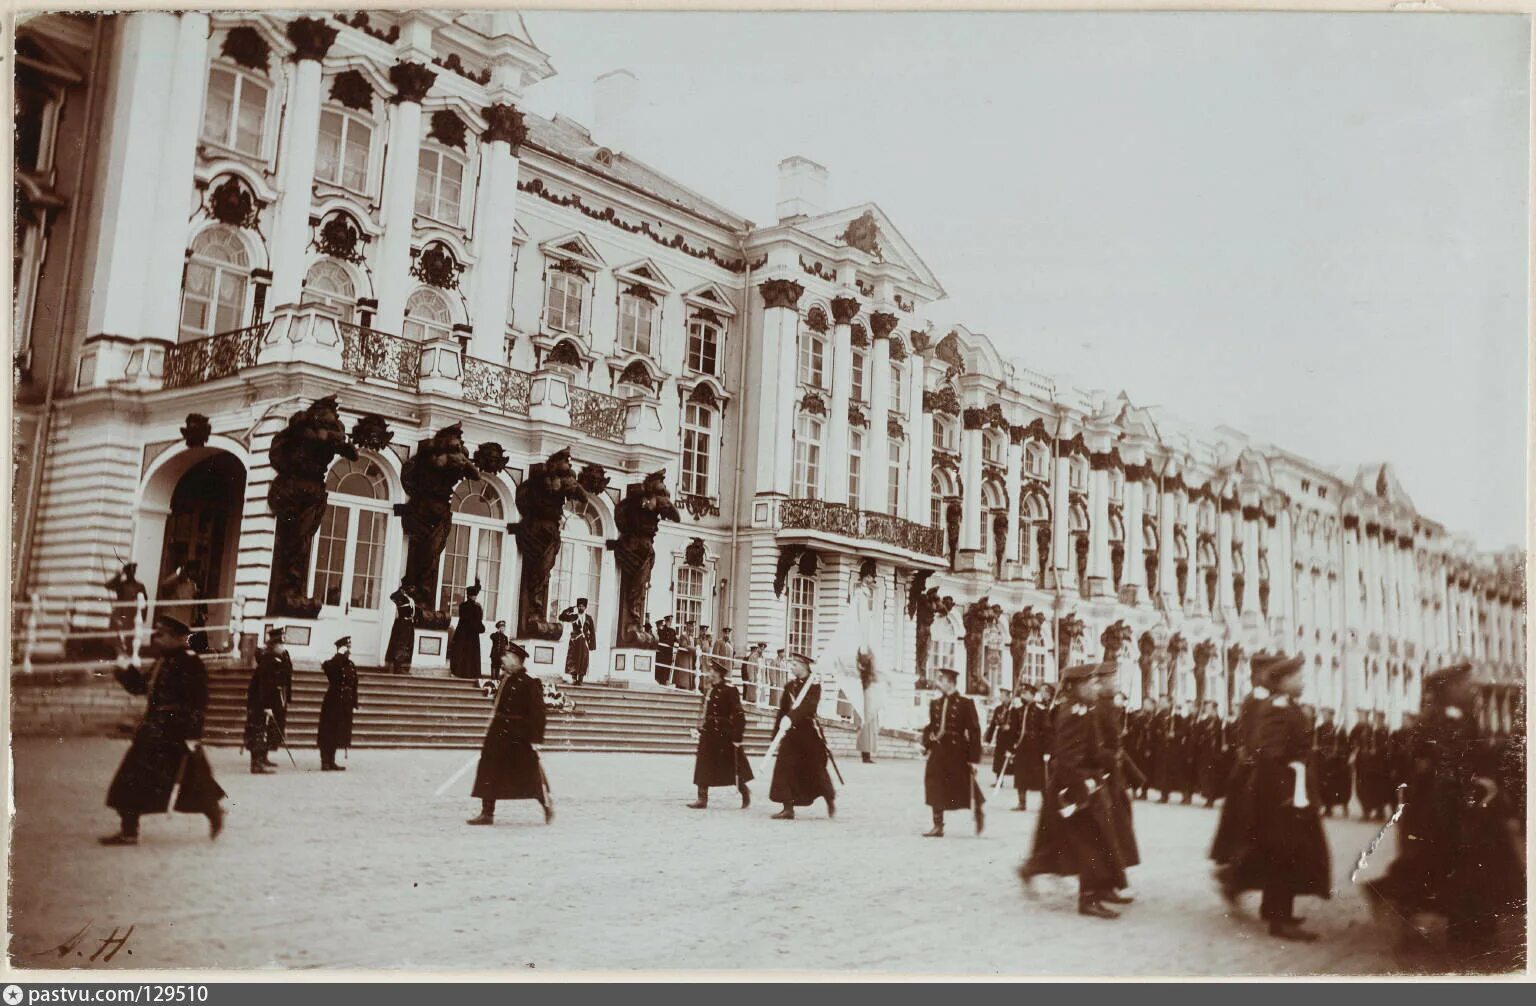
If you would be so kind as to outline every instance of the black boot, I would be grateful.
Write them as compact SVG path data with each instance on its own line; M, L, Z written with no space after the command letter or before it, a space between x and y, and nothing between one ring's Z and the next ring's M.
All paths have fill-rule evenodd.
M480 814L473 818L467 820L466 824L472 825L487 826L494 824L494 817L495 801L491 800L482 799L482 806Z
M687 805L688 809L703 809L707 808L708 802L708 792L707 788L702 786L698 788L697 800Z
M741 808L746 809L750 807L751 801L750 791L747 785L744 783L738 786L738 790L741 796Z
M274 772L275 768L269 767L269 763L264 761L259 757L253 754L250 764L250 770L251 774L270 774Z
M119 832L113 835L101 837L99 840L100 844L108 846L124 846L137 845L139 836L138 815L122 813L120 817L120 827Z
M923 834L923 837L944 837L944 827L943 812L936 809L932 811L933 825L931 829Z
M867 752L861 753L861 761L865 764L873 764L873 760L871 754Z
M216 840L223 830L225 813L221 805L216 805L207 813L210 829L210 840Z
M772 819L781 820L791 820L795 818L795 814L793 805L785 804L780 812L772 815Z

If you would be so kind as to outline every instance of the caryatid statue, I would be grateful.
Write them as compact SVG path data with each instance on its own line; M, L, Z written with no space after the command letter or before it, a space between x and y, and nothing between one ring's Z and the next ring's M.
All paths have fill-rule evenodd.
M401 477L407 500L394 508L408 544L403 578L404 588L416 602L418 622L429 611L436 608L435 599L441 555L446 545L452 522L452 494L459 482L465 479L478 480L480 476L465 447L461 426L455 424L438 431L430 438L420 443L402 468Z
M561 545L561 522L567 502L585 499L568 448L549 455L547 461L534 463L514 496L521 520L511 525L522 560L516 638L555 640L561 637L561 623L548 617L548 589L550 575L558 559Z
M615 510L618 537L607 542L614 555L619 574L619 607L615 645L622 648L651 648L655 646L655 635L646 629L646 605L655 553L654 542L661 520L678 521L680 516L665 485L665 470L650 473L640 484L631 484Z
M272 574L266 614L270 617L316 618L322 602L306 594L310 546L323 516L327 499L325 481L330 465L338 455L354 461L359 456L339 418L336 397L328 396L293 414L271 442L268 456L275 473L267 493L268 505L275 518Z

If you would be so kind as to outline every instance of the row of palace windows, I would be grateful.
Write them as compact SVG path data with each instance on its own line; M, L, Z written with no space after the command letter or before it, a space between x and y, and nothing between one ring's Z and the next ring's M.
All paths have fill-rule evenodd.
M795 422L791 487L791 497L805 499L826 499L839 503L834 486L823 492L823 445L828 421L808 413L800 413ZM860 509L865 468L865 431L851 426L848 430L848 460L846 494L846 505ZM907 447L900 439L888 440L886 512L892 515L898 514L906 483Z
M810 388L825 391L831 388L831 347L825 334L809 329L801 329L798 346L798 382ZM869 373L870 365L866 349L851 346L850 361L851 384L850 397L853 402L867 403L869 383L873 378ZM890 410L899 413L906 413L908 406L908 395L905 365L900 361L890 361L888 374Z

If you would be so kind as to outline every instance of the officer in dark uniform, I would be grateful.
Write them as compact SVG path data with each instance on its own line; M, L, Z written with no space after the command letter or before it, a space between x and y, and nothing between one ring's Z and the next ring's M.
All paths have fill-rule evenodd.
M773 819L794 819L796 807L810 806L818 799L825 799L829 818L835 816L836 794L827 770L828 750L816 719L821 693L820 685L810 680L812 660L797 652L785 658L792 676L785 686L779 702L774 729L778 747L770 788L770 800L783 806Z
M323 771L344 771L346 767L336 764L335 753L340 748L350 749L354 712L359 703L358 673L350 657L350 636L344 636L336 640L336 654L321 664L328 681L328 686L321 705L317 735L317 744L320 751Z
M1207 700L1203 705L1201 718L1196 720L1191 732L1191 745L1194 753L1196 782L1207 808L1212 807L1221 794L1222 772L1225 748L1223 724L1217 713L1216 702Z
M723 663L709 662L706 669L707 690L698 731L698 745L693 779L697 790L697 800L687 805L690 809L705 809L708 804L708 789L715 786L734 786L740 794L742 810L750 806L750 791L747 784L754 777L742 747L746 720L739 691L727 680L727 668Z
M1105 785L1119 860L1124 869L1139 865L1139 848L1135 836L1130 779L1139 777L1139 770L1128 762L1125 747L1126 730L1128 718L1125 707L1125 696L1121 693L1111 694L1107 687L1100 689L1095 705L1100 739L1110 766Z
M1079 877L1078 914L1105 919L1118 919L1120 915L1106 905L1128 905L1133 898L1116 893L1128 884L1116 841L1107 788L1112 757L1101 742L1098 716L1093 712L1102 681L1114 674L1114 664L1088 665L1069 667L1061 674L1065 698L1054 711L1048 783L1030 857L1018 870L1027 892L1033 897L1032 879L1040 873Z
M1012 774L1012 760L1009 756L1017 740L1017 712L1022 704L1015 700L1009 689L999 689L999 702L991 712L983 741L994 745L992 768L995 781Z
M506 674L497 693L492 719L482 746L472 796L481 800L481 813L465 823L472 825L493 825L497 800L536 800L543 808L546 824L552 821L554 812L537 747L544 740L545 710L542 685L525 672L527 651L514 641L509 643L502 661Z
M1042 685L1038 692L1027 693L1027 700L1020 710L1018 737L1015 746L1012 768L1017 800L1015 810L1027 810L1027 792L1032 789L1043 792L1045 785L1044 759L1048 752L1049 724L1051 713L1047 685Z
M489 667L488 676L492 678L499 677L502 664L502 657L505 652L509 637L505 634L506 620L498 620L495 624L495 631L489 635Z
M146 709L133 740L110 785L105 803L120 815L119 832L99 840L107 846L137 845L140 815L167 812L179 780L174 809L181 813L199 813L209 818L210 838L216 839L223 828L224 812L220 803L225 794L214 779L201 746L208 695L206 670L199 657L187 647L191 628L176 618L161 614L155 621L149 643L158 660L147 676L133 664L115 671L116 680L131 694L147 696Z
M1275 658L1263 652L1253 655L1250 664L1251 691L1244 698L1230 729L1228 744L1232 766L1227 775L1224 791L1225 795L1209 857L1221 868L1231 864L1251 841L1254 823L1249 782L1254 766L1254 734L1260 710L1272 695L1268 686L1268 671Z
M944 837L944 815L947 810L971 809L978 836L984 828L984 798L976 779L976 766L982 758L982 737L978 714L973 700L957 693L958 671L941 667L937 672L940 695L930 702L929 721L922 731L922 744L927 757L925 773L925 799L932 812L933 826L923 837Z
M1333 807L1343 807L1343 815L1347 818L1351 789L1347 734L1334 722L1334 709L1324 706L1320 712L1321 720L1316 729L1315 738L1320 796L1324 817L1332 817Z
M1160 791L1159 803L1167 803L1175 784L1175 724L1171 701L1165 697L1159 703L1150 721L1150 786Z
M1139 782L1133 786L1133 796L1138 799L1146 799L1148 790L1149 778L1153 762L1152 751L1152 720L1156 711L1156 701L1150 697L1143 698L1142 707L1128 714L1125 748L1129 757L1136 763L1141 773Z
M1303 920L1293 915L1294 898L1299 895L1331 897L1329 852L1322 827L1315 779L1307 770L1309 751L1307 728L1297 700L1303 689L1304 656L1268 658L1261 672L1268 681L1272 696L1252 708L1254 723L1247 736L1254 765L1245 785L1253 822L1231 860L1217 875L1224 896L1231 905L1243 891L1262 889L1261 918L1268 923L1270 934L1286 940L1312 942L1318 935L1300 927Z
M244 746L250 753L250 770L252 774L269 774L277 768L268 756L286 736L280 724L286 722L285 680L291 695L291 659L285 648L284 627L275 626L268 629L266 647L257 652L255 668L248 683Z
M1404 712L1401 726L1390 734L1389 753L1388 758L1387 799L1391 813L1396 813L1399 805L1399 786L1407 784L1412 773L1417 717L1412 712Z

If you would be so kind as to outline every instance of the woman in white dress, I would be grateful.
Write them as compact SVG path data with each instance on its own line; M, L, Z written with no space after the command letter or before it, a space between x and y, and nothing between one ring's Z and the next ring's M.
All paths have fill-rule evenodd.
M879 722L888 683L884 678L888 669L882 666L881 640L884 632L884 603L879 590L876 562L866 559L862 563L842 619L827 648L817 660L817 664L827 669L840 692L846 697L859 720L858 746L863 763L872 763L878 748Z

